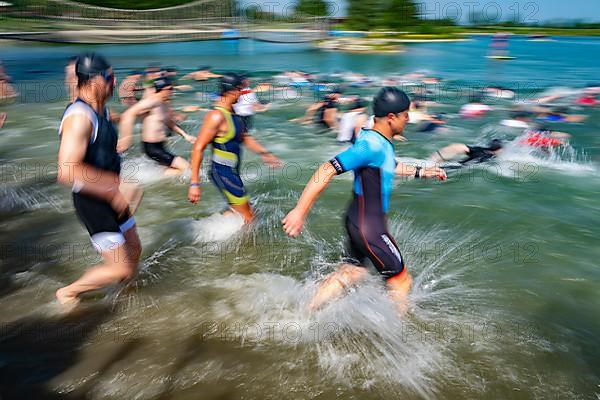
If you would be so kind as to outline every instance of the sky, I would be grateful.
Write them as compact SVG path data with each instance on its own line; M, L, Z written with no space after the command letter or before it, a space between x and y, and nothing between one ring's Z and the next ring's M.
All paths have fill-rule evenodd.
M441 18L448 17L455 20L460 16L462 23L466 21L470 10L485 12L488 18L494 21L512 19L517 15L522 22L531 23L562 19L579 19L591 22L600 22L600 1L596 0L416 0L415 2L420 4L421 9L431 18ZM296 0L241 0L242 4L247 6L252 4L257 5L264 11L274 11L280 13L285 13L294 7ZM331 5L334 16L343 16L345 12L346 0L327 0Z

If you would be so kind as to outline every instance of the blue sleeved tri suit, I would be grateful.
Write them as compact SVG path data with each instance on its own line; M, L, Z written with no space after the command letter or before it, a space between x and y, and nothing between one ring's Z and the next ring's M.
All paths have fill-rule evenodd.
M358 136L354 145L330 160L338 174L353 171L355 176L353 186L354 197L347 211L345 224L349 239L349 256L354 263L360 264L368 257L382 275L387 279L397 276L405 270L402 256L396 243L387 230L386 215L389 208L389 200L394 181L396 164L393 146L389 140L375 130L367 130L363 129Z

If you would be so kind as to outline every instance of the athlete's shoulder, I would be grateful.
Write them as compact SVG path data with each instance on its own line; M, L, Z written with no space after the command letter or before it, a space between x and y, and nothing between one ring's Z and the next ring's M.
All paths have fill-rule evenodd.
M370 151L380 151L385 145L385 139L378 133L372 130L368 129L362 129L359 134L356 140L357 145L359 142L363 146L367 147Z

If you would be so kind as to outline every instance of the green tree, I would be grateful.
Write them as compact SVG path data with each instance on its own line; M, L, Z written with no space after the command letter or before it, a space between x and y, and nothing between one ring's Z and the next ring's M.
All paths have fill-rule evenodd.
M329 7L327 3L323 0L299 0L294 10L298 13L315 16L327 16L329 12Z
M420 21L418 17L418 9L413 0L348 0L347 17L347 23L350 28L358 30L388 29L397 30L401 30L418 25Z
M385 0L384 3L382 19L382 24L386 29L390 29L400 31L408 27L412 27L418 25L417 11L417 7L412 0Z

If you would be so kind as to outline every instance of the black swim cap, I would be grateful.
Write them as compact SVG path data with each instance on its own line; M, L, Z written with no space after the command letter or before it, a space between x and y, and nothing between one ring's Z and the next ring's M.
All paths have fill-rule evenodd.
M168 77L164 76L165 77L160 77L154 80L154 87L156 91L156 92L160 92L162 90L167 87L171 87L173 86L173 82Z
M241 88L243 85L243 77L235 73L225 73L220 79L219 87L220 89L220 94L222 95L229 91Z
M382 117L386 116L390 113L395 114L408 110L410 105L410 100L407 94L403 91L394 87L384 87L378 92L373 101L373 110L375 117Z
M361 99L358 99L354 101L351 107L351 109L356 109L368 107L365 101Z
M76 67L76 72L77 76L80 81L86 81L104 72L111 67L111 66L105 58L98 54L94 53L85 53L77 58Z
M496 151L502 149L504 146L502 140L498 139L494 139L490 141L488 145L488 150L492 151Z

